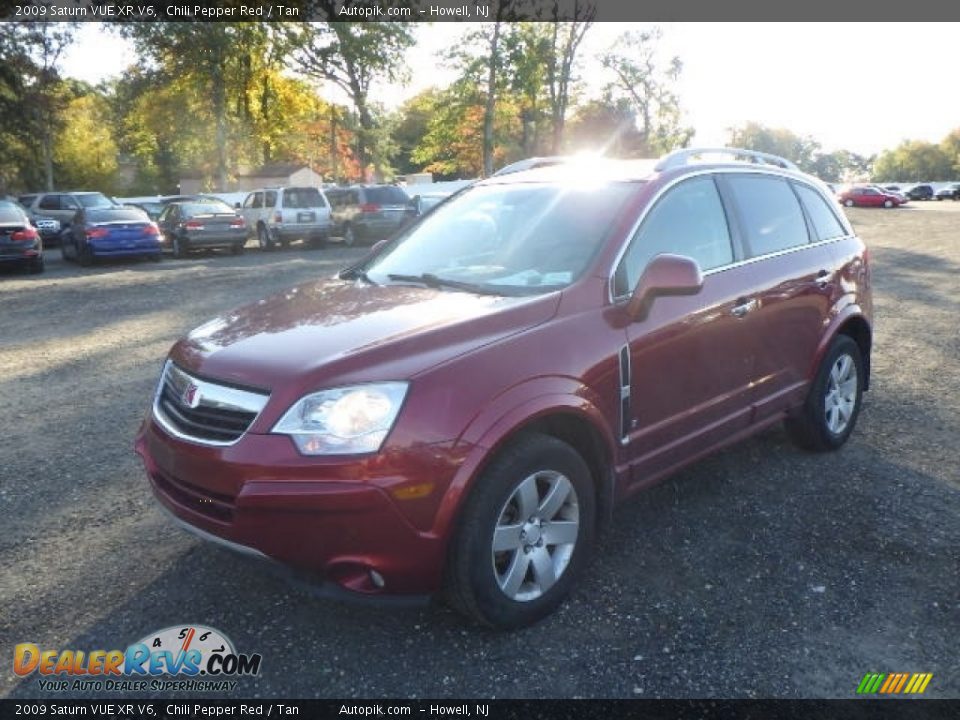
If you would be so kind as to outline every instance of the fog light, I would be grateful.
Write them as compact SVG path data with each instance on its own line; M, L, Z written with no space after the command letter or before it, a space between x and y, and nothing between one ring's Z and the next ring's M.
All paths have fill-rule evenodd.
M385 580L381 574L374 570L369 570L369 576L371 581L376 588L381 589L385 586Z

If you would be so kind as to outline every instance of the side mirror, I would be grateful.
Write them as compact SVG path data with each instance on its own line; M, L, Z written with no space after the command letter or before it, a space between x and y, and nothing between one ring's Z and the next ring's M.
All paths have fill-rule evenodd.
M664 295L692 295L699 292L703 284L702 272L697 262L689 257L670 254L661 254L654 257L647 266L638 283L627 306L627 313L635 322L646 317L655 298Z

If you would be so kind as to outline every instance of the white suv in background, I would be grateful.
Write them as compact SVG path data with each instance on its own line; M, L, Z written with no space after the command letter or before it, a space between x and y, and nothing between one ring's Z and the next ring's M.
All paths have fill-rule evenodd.
M330 206L322 191L315 187L304 186L258 189L249 193L239 209L251 232L255 233L260 249L271 250L278 244L287 247L292 240L302 239L317 248L325 246L331 227L331 215Z

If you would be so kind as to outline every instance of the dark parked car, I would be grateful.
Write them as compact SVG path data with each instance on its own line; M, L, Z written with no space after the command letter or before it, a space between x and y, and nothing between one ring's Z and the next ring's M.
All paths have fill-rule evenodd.
M0 264L6 265L15 264L24 266L34 273L41 273L44 269L44 264L42 240L39 232L33 225L23 207L17 203L8 201L0 201Z
M847 189L838 196L838 201L847 207L875 207L892 208L897 207L907 202L903 195L891 191L886 191L875 186L861 186Z
M935 195L932 185L922 184L909 189L905 194L911 200L932 200Z
M324 192L330 204L334 235L340 236L346 245L352 245L357 242L382 239L388 237L402 226L408 218L409 195L399 186L389 185L360 185L346 188L327 188Z
M954 184L938 189L935 195L935 199L939 201L950 199L951 200L960 200L960 184Z
M146 257L155 261L160 260L159 228L141 209L119 206L85 209L78 212L69 229L63 236L61 250L64 260L75 260L82 265L90 265L95 259L110 257Z
M151 220L156 221L167 204L161 201L152 202L144 201L138 202L125 202L123 206L137 208L145 212Z
M784 420L800 445L820 452L840 449L853 431L869 379L872 305L866 249L822 183L773 155L726 149L752 162L692 160L708 151L679 150L658 162L610 162L593 168L587 183L581 171L561 166L491 178L470 187L333 279L311 282L215 318L179 340L171 350L136 445L158 501L188 529L241 552L298 567L340 594L418 596L440 592L461 611L493 627L513 628L533 623L558 607L585 566L595 534L625 498L708 453Z
M218 201L205 201L203 202L173 202L166 205L158 220L162 235L162 247L178 258L184 258L194 249L230 248L235 255L243 252L247 237L247 226L243 218L235 210L225 203Z

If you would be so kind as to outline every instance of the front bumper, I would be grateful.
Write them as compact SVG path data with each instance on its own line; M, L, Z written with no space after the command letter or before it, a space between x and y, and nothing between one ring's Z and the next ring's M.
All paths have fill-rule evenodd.
M392 595L424 597L439 590L444 558L443 539L414 527L385 489L356 476L357 461L319 464L312 458L299 457L286 436L246 434L237 444L225 447L202 446L171 437L150 417L144 424L134 446L144 463L155 496L165 509L196 532L242 553L272 560L294 569L295 575L315 587L321 584L328 589L320 594L346 594L363 598Z

